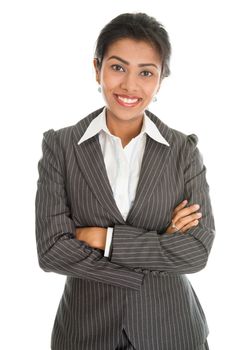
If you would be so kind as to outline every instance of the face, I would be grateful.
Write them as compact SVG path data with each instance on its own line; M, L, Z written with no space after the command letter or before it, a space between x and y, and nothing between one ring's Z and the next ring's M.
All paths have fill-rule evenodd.
M159 89L160 85L160 81L162 64L159 53L148 43L144 41L137 41L129 38L125 38L117 41L110 45L106 52L100 69L98 69L96 60L94 60L94 64L96 72L96 79L101 86L104 99L105 99L108 115L123 121L132 120L142 116L145 110Z

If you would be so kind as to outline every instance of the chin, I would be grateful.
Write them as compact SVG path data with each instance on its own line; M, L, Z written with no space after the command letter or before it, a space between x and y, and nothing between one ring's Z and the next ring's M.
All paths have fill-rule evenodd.
M144 114L146 107L141 106L141 108L133 107L125 107L113 105L108 105L107 103L107 111L112 115L119 119L124 120L134 119Z
M144 110L133 110L127 109L121 110L113 108L112 109L108 108L108 110L111 116L115 116L114 117L123 121L129 121L129 120L138 118L144 114Z

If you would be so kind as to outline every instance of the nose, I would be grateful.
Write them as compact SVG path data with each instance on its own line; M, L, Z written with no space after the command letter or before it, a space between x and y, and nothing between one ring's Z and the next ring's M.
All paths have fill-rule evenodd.
M136 75L130 72L126 73L128 74L125 74L121 82L121 89L122 89L129 92L136 92L138 90L138 86L137 79Z

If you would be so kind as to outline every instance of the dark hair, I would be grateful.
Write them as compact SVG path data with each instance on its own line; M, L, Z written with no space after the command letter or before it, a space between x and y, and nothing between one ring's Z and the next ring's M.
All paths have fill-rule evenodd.
M116 17L112 20L102 29L96 42L95 57L98 61L98 66L100 70L102 64L103 58L110 44L120 39L125 38L131 38L137 40L141 40L149 42L150 44L154 46L161 56L162 62L162 73L161 78L169 76L170 72L169 64L171 52L171 47L168 34L161 23L160 23L153 17L151 17L144 13L125 13Z

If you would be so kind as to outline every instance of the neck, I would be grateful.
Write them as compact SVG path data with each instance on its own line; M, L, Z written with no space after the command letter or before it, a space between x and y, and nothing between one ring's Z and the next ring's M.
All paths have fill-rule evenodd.
M110 133L120 138L122 142L123 147L128 143L130 142L132 138L136 137L140 132L142 128L143 122L143 115L140 117L135 118L130 120L121 120L113 116L107 110L106 119L106 123Z

